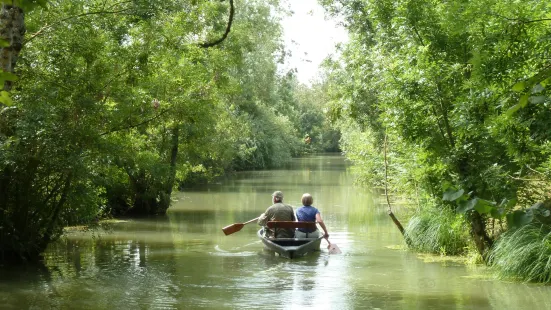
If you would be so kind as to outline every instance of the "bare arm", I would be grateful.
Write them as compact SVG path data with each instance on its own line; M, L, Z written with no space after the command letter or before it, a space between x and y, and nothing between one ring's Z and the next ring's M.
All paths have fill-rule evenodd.
M261 226L265 226L268 220L267 219L266 213L262 213L259 217L257 223Z
M273 213L271 208L268 208L265 212L260 215L257 223L261 226L266 226L267 222L271 220L273 216Z
M324 235L325 238L328 238L329 236L327 229L321 217L320 213L317 213L316 216L316 222L321 226L324 231L325 234Z

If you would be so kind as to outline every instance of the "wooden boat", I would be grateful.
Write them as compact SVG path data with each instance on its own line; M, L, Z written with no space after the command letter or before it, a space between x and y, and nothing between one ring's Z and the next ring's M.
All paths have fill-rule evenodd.
M322 237L316 238L265 238L263 235L263 229L260 229L257 233L258 236L262 241L266 248L275 252L282 256L290 259L302 256L310 252L319 251ZM271 221L266 224L270 229L275 229L277 234L277 229L289 229L299 228L316 229L316 224L312 222L273 221Z

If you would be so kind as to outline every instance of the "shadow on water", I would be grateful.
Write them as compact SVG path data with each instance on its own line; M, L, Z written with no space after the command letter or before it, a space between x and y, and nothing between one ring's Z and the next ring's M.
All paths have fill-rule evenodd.
M48 282L51 278L51 270L41 261L24 265L8 266L0 266L0 287L2 286L15 285L28 282L37 282L44 281Z

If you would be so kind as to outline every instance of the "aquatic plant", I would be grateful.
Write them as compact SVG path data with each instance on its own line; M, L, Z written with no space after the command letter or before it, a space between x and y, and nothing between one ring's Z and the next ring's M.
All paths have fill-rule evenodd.
M498 277L503 278L515 279L528 282L536 282L551 283L551 226L537 223L533 223L521 227L517 229L510 230L501 235L494 246L491 250L489 258L489 264L495 270Z
M463 217L446 210L440 210L431 209L427 210L419 210L409 221L405 229L405 237L408 243L409 247L417 251L445 255L457 255L465 253L468 245L469 238Z

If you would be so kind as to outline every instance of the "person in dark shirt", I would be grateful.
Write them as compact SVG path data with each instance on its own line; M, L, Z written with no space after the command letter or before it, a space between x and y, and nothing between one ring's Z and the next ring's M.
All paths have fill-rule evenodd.
M265 212L261 214L258 220L258 224L264 228L264 237L271 238L293 238L295 233L294 229L287 229L279 228L275 230L270 228L266 227L267 221L296 221L295 215L292 206L283 203L283 193L280 191L275 191L272 195L272 201L273 205L268 208Z
M328 238L329 236L327 229L324 223L319 210L312 206L313 198L311 194L305 193L302 197L301 201L303 206L299 208L296 212L296 217L298 221L313 222L317 222L321 226L324 231L323 238ZM311 230L303 228L298 228L295 233L295 238L319 238L321 232L316 228L315 230Z

